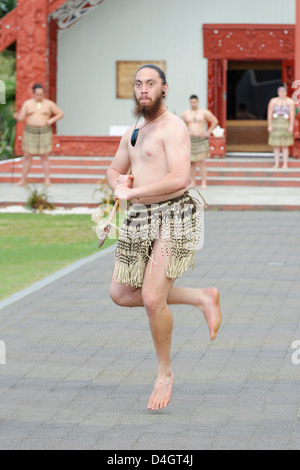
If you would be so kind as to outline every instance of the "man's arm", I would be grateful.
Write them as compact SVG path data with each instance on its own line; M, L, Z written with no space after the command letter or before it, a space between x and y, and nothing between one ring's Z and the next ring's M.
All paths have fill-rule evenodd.
M118 150L110 166L107 171L107 180L109 185L112 190L115 190L118 180L121 175L126 175L129 171L131 164L128 149L128 140L130 137L133 128L129 128L123 136L120 143Z
M115 197L121 199L129 199L158 196L162 196L175 193L181 190L186 189L189 183L190 169L190 154L191 146L189 133L184 123L178 122L175 124L171 123L168 130L166 130L164 144L169 171L165 176L156 182L138 187L131 188L121 187L117 187L115 193Z
M14 119L20 122L24 121L26 119L27 113L27 102L26 100L23 104L19 113L17 112L13 114Z
M186 112L183 112L180 116L180 117L186 124Z
M271 132L272 130L272 122L273 114L274 104L274 100L273 98L269 101L267 115L268 127L268 131Z
M289 132L293 132L294 127L295 115L295 105L293 100L291 99L289 99L290 117L290 119Z
M50 119L48 119L47 124L50 125L54 124L56 122L64 117L64 113L63 112L55 103L51 101L50 103L50 107L52 115Z
M209 137L209 136L216 127L217 126L219 122L215 115L214 114L208 110L205 111L205 116L207 121L210 125L208 129L207 130L207 137Z

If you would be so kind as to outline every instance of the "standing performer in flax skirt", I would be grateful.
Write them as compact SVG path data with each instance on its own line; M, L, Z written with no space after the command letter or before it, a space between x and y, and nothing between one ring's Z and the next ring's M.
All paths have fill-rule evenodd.
M206 159L210 157L209 136L218 124L218 119L208 110L199 108L199 103L197 95L192 95L190 98L190 104L191 108L182 113L181 117L186 124L190 133L191 143L191 175L190 187L196 186L196 174L197 168L199 165L201 180L201 188L206 190L207 184L207 180Z
M14 114L14 118L21 122L25 120L26 124L23 136L22 148L24 152L24 159L21 178L17 185L24 185L31 166L33 156L40 156L45 176L45 184L51 185L50 176L50 172L49 155L52 149L52 125L59 120L63 118L64 114L55 103L45 98L45 91L42 85L37 83L32 88L33 94L33 98L29 99L24 102L20 111Z
M293 134L295 114L295 108L293 100L287 96L287 92L286 87L283 85L277 89L278 96L270 100L268 107L268 128L269 136L268 145L273 147L275 163L273 168L275 169L279 168L280 158L280 152L282 148L283 162L283 169L288 169L289 146L292 146L294 142Z
M173 320L169 304L190 304L202 310L208 324L211 340L215 339L221 324L221 315L218 289L214 287L204 289L175 287L173 282L193 264L201 232L201 222L199 216L199 205L186 190L189 183L190 163L190 136L186 126L182 120L167 110L164 99L168 91L168 86L163 70L151 64L142 67L137 71L134 82L134 92L136 104L136 116L145 118L138 128L131 127L123 136L118 150L107 174L109 185L114 191L115 199L132 201L128 214L121 228L115 254L115 264L110 291L111 299L120 306L139 307L143 306L147 313L158 361L157 379L148 404L148 409L154 410L166 407L171 398L174 376L171 368L170 355ZM130 168L131 174L127 175Z

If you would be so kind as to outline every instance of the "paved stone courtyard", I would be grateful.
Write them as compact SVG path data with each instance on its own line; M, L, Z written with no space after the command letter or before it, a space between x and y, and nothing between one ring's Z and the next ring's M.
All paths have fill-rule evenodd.
M172 359L175 380L172 400L166 410L151 412L146 409L155 378L156 360L146 314L142 308L131 309L114 306L108 295L110 276L113 265L113 254L111 250L78 267L13 302L0 304L0 340L5 342L7 350L6 365L0 365L0 449L118 449L134 450L219 449L300 449L300 365L291 361L300 357L292 346L300 337L300 212L266 211L252 212L208 211L205 216L205 246L197 255L196 266L177 281L177 285L204 286L216 285L220 288L223 323L217 339L211 344L206 324L201 312L190 306L173 306L174 324Z

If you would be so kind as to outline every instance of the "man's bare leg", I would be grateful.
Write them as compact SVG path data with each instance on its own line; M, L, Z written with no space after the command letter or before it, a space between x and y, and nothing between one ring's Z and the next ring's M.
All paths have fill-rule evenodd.
M288 167L289 152L289 148L288 147L284 147L282 148L283 162L283 169L287 169Z
M146 268L142 290L142 300L149 319L149 323L156 352L158 363L157 376L153 391L150 397L147 409L156 410L166 407L171 399L174 377L171 366L171 344L173 325L173 318L167 303L168 296L171 288L174 282L166 277L165 263L162 257L160 240L155 240L152 255L157 264L153 265L150 259Z
M198 288L178 287L173 285L170 290L167 300L167 305L180 304L193 305L201 310L207 322L210 333L210 339L214 340L218 333L222 320L220 305L220 299L219 290L215 287L203 288L205 289ZM115 280L113 280L111 286L111 297L114 302L121 306L136 307L143 307L142 290L141 288L134 288L130 286L117 284Z
M174 376L172 371L170 358L171 348L171 343L173 324L173 319L169 308L166 303L165 306L160 309L157 308L155 314L150 308L145 307L149 317L149 322L158 362L157 376L154 388L148 403L148 409L155 410L163 408L167 406L171 399Z
M50 169L49 154L43 154L45 155L41 155L41 160L45 176L45 181L46 185L51 185L50 176Z
M168 297L168 304L186 304L193 305L201 309L207 322L210 333L210 339L213 340L216 338L222 322L222 316L220 306L220 297L219 290L215 287L206 288L202 289L173 286Z
M200 171L201 181L201 187L202 189L206 189L207 185L207 175L206 162L207 161L203 160L199 162Z
M211 341L215 339L221 325L222 318L219 299L219 292L217 288L209 288L203 289L179 287L173 286L173 281L166 279L164 273L165 267L164 260L160 260L159 265L163 267L163 272L152 270L157 266L152 266L150 274L150 261L147 266L143 293L141 288L135 288L130 286L118 284L113 278L110 293L113 301L119 305L133 307L146 307L149 318L149 322L158 359L158 374L154 389L148 404L148 408L153 410L167 406L171 398L172 386L174 378L170 362L171 339L173 322L172 315L166 303L163 295L157 296L157 292L164 293L167 297L167 304L186 304L193 305L201 309L207 322L209 328ZM153 254L157 263L160 254L160 246L159 251Z
M16 186L21 186L25 185L26 181L26 178L29 172L31 166L32 160L32 155L28 154L29 153L24 153L24 159L21 174L21 179L17 184L16 182Z
M273 167L273 169L275 169L279 168L280 158L280 147L274 147L274 157L275 163Z
M193 187L197 185L196 181L197 163L198 162L191 162L190 171L190 182L189 187Z

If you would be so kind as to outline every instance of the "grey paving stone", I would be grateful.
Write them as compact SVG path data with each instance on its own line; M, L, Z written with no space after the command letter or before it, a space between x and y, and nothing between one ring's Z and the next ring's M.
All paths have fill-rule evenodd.
M205 320L195 307L173 306L174 326L172 357L175 380L172 400L167 409L152 413L146 409L155 378L156 360L147 318L143 308L121 308L113 304L108 294L113 262L113 252L89 263L0 310L0 339L5 341L7 349L7 365L0 365L0 449L7 449L224 449L300 449L300 365L292 364L293 342L300 339L299 309L300 263L300 214L296 212L206 212L205 246L197 255L195 269L187 272L176 284L183 286L204 286L216 285L220 287L223 324L216 342L210 343Z

